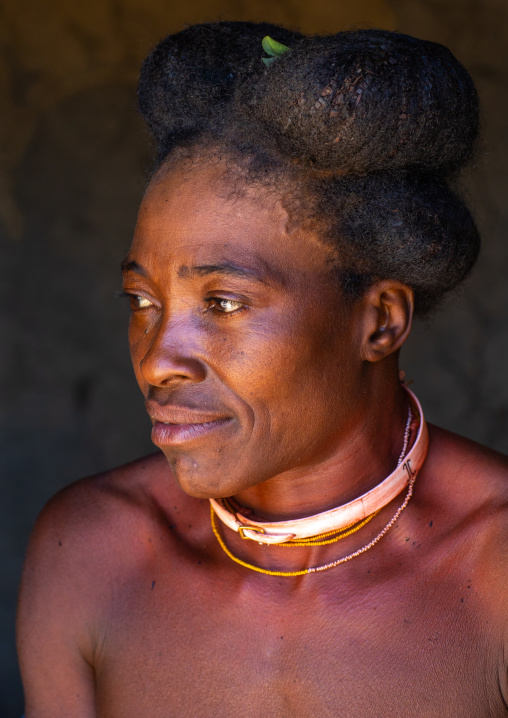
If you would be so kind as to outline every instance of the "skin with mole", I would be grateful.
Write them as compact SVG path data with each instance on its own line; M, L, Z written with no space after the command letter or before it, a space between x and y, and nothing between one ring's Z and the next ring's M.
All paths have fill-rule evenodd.
M52 499L37 523L30 545L21 591L18 629L20 658L26 693L26 718L115 718L277 717L286 718L490 717L507 716L506 603L508 584L508 462L503 456L431 425L429 455L417 478L412 499L391 531L372 549L345 564L319 574L282 578L255 573L232 562L222 551L211 529L208 497L230 497L262 519L279 520L310 515L349 501L375 486L394 469L401 450L409 407L398 376L398 353L411 328L413 293L408 286L389 279L374 283L354 305L346 301L332 273L340 258L311 231L292 226L280 196L251 185L234 194L217 166L165 167L153 178L141 206L133 244L123 264L124 288L131 305L129 339L134 370L150 417L157 454L71 486ZM264 569L293 571L330 562L365 545L387 524L402 501L400 495L358 532L332 545L292 547L262 546L220 526L223 539L235 556Z

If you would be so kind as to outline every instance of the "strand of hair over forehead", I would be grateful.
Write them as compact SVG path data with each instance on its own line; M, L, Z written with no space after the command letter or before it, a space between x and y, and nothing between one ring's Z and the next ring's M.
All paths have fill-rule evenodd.
M478 98L469 73L444 46L388 31L365 30L310 37L265 23L217 23L192 26L163 40L144 61L139 86L140 108L157 142L159 162L182 149L198 154L213 141L240 166L247 167L254 181L279 182L281 177L294 184L294 196L301 199L301 213L315 215L321 225L323 238L339 248L343 284L354 300L369 282L379 278L394 278L414 288L416 312L425 313L466 277L476 260L481 240L465 204L449 187L473 154L478 131ZM291 48L266 68L261 61L261 40L266 34Z

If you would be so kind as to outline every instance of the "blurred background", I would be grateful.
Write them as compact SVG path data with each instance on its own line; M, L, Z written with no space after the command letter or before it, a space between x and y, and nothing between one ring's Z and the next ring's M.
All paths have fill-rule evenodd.
M23 705L14 649L15 600L24 551L33 520L49 496L73 479L124 463L152 450L148 420L130 368L126 335L128 309L114 298L119 285L119 263L128 248L137 210L151 163L151 142L136 112L136 82L141 60L160 38L193 22L216 20L265 20L319 33L362 27L394 29L447 44L473 75L483 102L483 140L475 165L465 177L465 188L484 238L483 256L467 285L428 324L416 326L401 360L430 420L502 451L508 451L508 382L505 375L508 353L508 204L506 200L508 152L508 3L504 0L193 0L86 0L0 0L0 381L0 513L0 718L19 718Z

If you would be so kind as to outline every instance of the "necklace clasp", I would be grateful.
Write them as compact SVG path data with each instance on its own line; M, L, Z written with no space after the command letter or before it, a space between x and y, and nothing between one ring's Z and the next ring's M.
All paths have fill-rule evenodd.
M242 525L238 527L238 532L242 538L242 539L251 540L249 536L245 536L243 532L246 530L262 533L264 534L265 532L264 528L260 527L250 526L246 526Z

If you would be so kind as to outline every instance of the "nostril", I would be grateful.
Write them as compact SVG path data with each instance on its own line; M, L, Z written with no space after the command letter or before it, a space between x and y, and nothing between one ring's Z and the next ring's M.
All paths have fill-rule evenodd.
M202 382L206 378L207 372L206 366L202 360L192 356L186 356L180 351L174 351L170 352L166 350L161 356L160 352L156 355L151 349L140 363L140 367L141 373L146 381L153 386L162 386L166 387L183 382L190 382L197 383Z
M158 321L150 326L145 325L142 329L142 336L148 335L145 339L141 340L133 352L133 358L144 381L153 386L167 386L182 382L200 382L204 380L207 374L206 364L203 360L199 337L189 324L188 317L178 316L168 313L167 316L160 316Z

